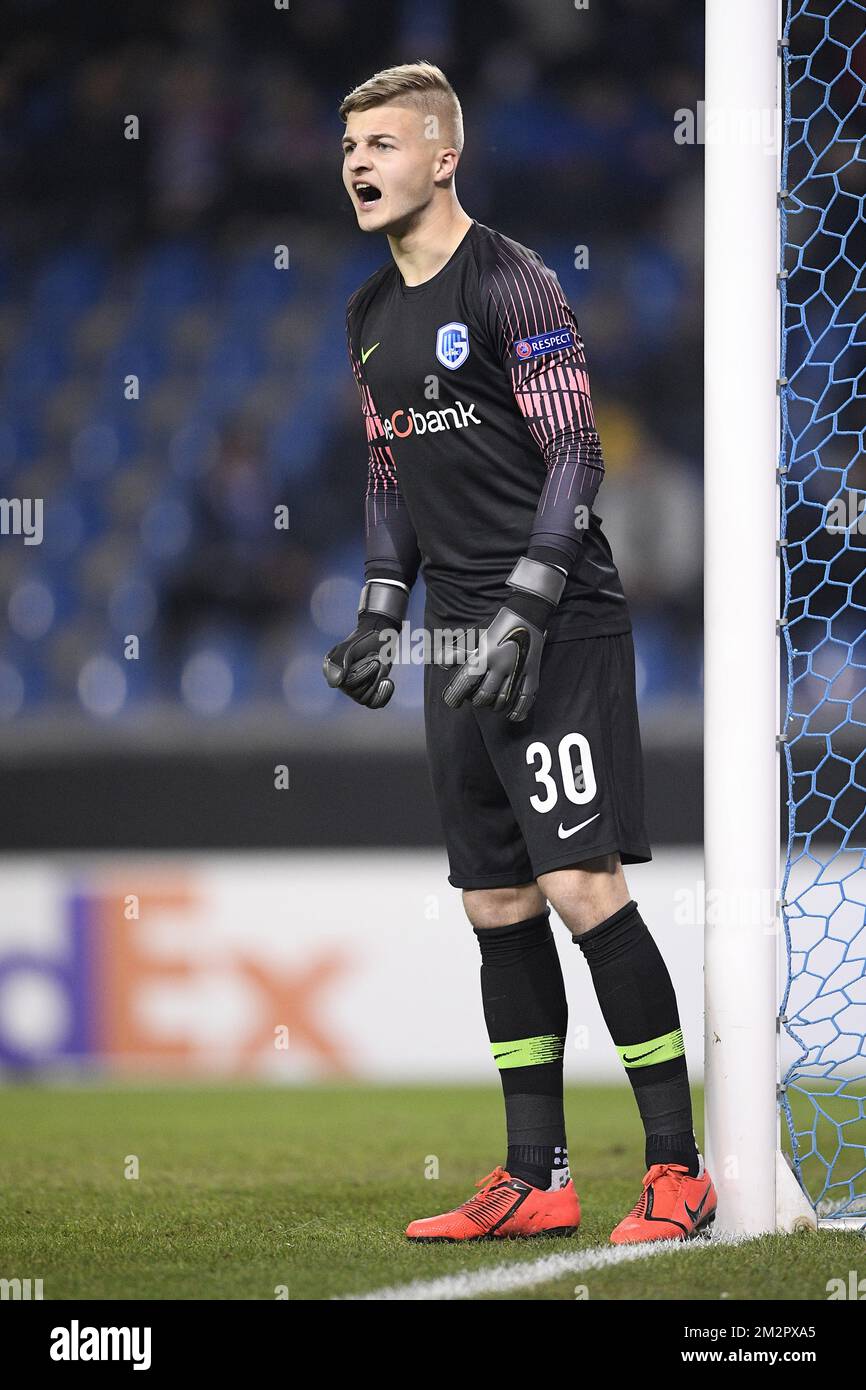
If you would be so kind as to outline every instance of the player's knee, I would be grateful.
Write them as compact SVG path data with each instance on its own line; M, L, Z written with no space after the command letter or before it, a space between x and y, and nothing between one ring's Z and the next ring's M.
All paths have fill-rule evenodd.
M547 904L547 900L535 882L529 884L499 888L471 890L463 890L463 905L472 926L479 928L503 926L535 916L542 912Z
M588 931L615 913L629 901L629 892L618 855L607 855L583 864L541 875L539 881L548 900L569 931L575 935Z

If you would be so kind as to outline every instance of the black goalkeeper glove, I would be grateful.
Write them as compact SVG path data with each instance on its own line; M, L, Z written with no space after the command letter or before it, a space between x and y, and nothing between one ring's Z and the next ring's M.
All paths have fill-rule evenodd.
M481 632L478 646L463 660L464 653L457 656L463 663L443 692L443 698L450 708L457 708L469 697L475 707L490 707L497 712L507 710L508 721L519 722L526 718L535 700L539 683L541 658L548 624L561 596L567 577L563 569L524 556L520 559L506 582L514 594L513 599L500 609L489 626ZM455 648L451 654L451 661L459 649Z
M338 688L358 703L372 709L382 708L393 695L394 683L389 677L392 663L383 647L384 638L395 642L408 606L409 588L398 581L375 579L367 582L362 589L358 610L358 624L348 638L334 646L324 657L323 669L326 680L331 687Z

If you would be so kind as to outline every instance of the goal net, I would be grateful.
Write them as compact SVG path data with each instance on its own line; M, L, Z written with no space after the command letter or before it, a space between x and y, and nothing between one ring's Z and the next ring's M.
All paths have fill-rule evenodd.
M783 117L779 206L780 244L780 549L783 590L780 623L784 708L780 743L786 772L786 852L779 905L785 946L779 1019L780 1105L795 1174L822 1224L831 1221L866 1222L866 632L866 179L866 5L858 0L787 0L781 51Z

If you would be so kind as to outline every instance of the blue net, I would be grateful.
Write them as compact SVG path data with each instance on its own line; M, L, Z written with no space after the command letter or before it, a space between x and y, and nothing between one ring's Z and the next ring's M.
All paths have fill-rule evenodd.
M863 848L866 825L866 549L866 218L866 5L858 0L788 0L783 47L784 109L781 181L781 550L784 587L782 631L785 684L784 756L787 773L787 852L782 888L782 918L787 948L787 972L780 1013L781 1099L795 1172L820 1218L866 1217L866 873Z

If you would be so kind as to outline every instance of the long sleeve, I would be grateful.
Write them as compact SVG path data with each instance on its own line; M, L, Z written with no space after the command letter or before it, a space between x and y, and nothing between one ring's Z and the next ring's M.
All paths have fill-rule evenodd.
M350 359L361 399L368 446L368 477L365 498L365 578L398 578L411 589L417 576L421 557L414 528L398 484L396 465L391 448L384 440L384 430L359 362L353 350L347 322L347 336Z
M506 252L481 280L488 326L505 370L509 372L515 400L545 461L547 471L528 543L536 558L554 559L554 555L538 554L538 548L557 553L556 562L570 570L579 553L592 505L604 473L602 452L594 418L586 360L577 321L554 273L540 263Z

